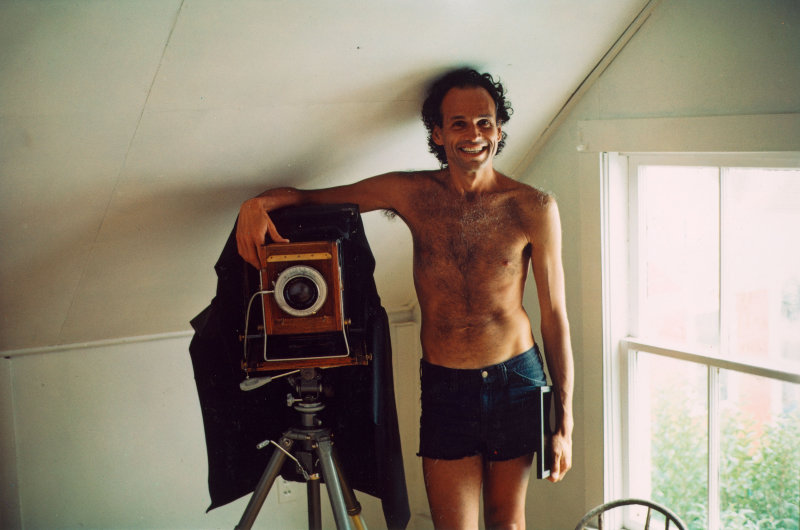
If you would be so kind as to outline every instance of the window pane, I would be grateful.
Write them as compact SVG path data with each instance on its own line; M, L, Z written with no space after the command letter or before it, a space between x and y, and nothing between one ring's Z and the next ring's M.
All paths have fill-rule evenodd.
M631 496L642 496L663 504L675 512L693 529L707 529L708 483L708 454L707 369L701 365L661 357L640 352L637 366L636 387L640 392L637 397L636 428L639 442L633 441L631 453Z
M640 219L645 223L640 228L639 269L643 283L640 290L638 323L640 336L688 344L717 346L719 342L719 174L718 168L665 166L640 166L639 173Z
M735 372L721 371L721 425L722 431L720 473L721 485L721 528L764 528L797 529L800 524L800 462L797 455L800 444L800 385L782 382Z
M800 246L796 229L800 226L800 170L730 168L723 175L725 229L724 233L723 258L725 279L723 291L726 310L730 312L726 318L729 350L734 356L800 362Z

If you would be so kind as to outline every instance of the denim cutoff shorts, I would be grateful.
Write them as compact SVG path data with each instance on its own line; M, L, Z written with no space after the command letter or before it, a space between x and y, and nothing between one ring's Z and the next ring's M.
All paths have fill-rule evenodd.
M419 456L436 459L454 460L481 454L487 460L497 461L508 460L535 452L539 429L537 404L538 388L547 384L540 351L535 344L531 349L503 363L477 369L452 369L421 361L421 402L420 439Z

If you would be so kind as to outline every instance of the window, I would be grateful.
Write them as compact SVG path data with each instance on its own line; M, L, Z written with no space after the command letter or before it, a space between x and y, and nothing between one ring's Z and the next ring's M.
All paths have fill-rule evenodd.
M611 323L613 369L619 371L621 423L618 442L626 464L620 474L619 495L649 498L673 508L693 529L800 527L800 235L800 157L733 157L713 155L606 155L606 254L604 264L608 300L604 310ZM629 514L627 524L636 527L636 514Z

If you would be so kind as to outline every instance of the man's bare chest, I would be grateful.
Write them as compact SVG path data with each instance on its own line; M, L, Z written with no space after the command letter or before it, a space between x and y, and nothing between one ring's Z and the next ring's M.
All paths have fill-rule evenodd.
M441 268L453 267L464 272L468 269L476 267L505 270L511 265L523 264L528 240L522 219L523 212L516 198L509 194L496 194L459 197L455 198L446 194L434 192L418 196L409 224L414 239L415 261L416 266L437 266Z

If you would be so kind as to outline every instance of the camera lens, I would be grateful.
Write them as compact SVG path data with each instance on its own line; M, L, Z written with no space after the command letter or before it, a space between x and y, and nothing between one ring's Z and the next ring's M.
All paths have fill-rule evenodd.
M304 277L295 277L288 282L283 290L284 298L289 306L298 310L305 310L312 306L318 298L318 290L316 285L310 278Z
M306 265L296 265L288 268L280 273L275 283L275 300L281 310L292 316L299 317L306 317L317 313L323 306L327 298L327 285L325 279L319 271Z

